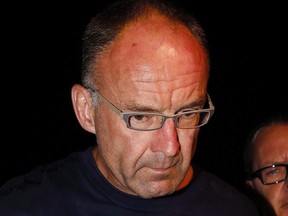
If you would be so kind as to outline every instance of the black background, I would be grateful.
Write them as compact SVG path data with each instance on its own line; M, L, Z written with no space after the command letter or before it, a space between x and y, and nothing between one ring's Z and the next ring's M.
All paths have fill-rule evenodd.
M54 3L13 4L2 8L6 11L2 31L1 114L1 161L0 184L13 177L26 173L34 167L42 164L46 164L64 157L74 151L83 150L87 147L94 144L95 136L83 130L78 123L74 114L70 97L70 90L73 84L79 82L81 65L80 56L82 33L91 16L112 0L95 3L81 1L73 4L61 5ZM183 0L178 2L183 3L191 13L198 17L206 32L209 43L211 59L211 74L208 90L216 108L215 113L209 124L201 129L198 142L198 147L194 161L233 185L239 189L244 191L244 175L242 155L242 148L248 134L256 124L273 114L287 112L288 108L287 95L287 13L283 4L274 3L253 5L244 1L226 3L196 2Z

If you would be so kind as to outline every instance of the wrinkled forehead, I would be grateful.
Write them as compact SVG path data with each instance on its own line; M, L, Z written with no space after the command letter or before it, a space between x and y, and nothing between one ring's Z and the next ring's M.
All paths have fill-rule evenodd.
M106 50L103 54L100 61L99 66L101 70L105 71L103 75L104 81L114 85L129 87L129 84L137 83L152 87L153 83L157 83L161 82L166 83L177 80L179 81L176 85L188 85L192 83L193 78L198 79L202 78L205 83L208 78L208 63L205 50L197 40L195 36L184 26L178 23L172 22L156 15L148 20L141 20L126 26L116 39ZM192 74L196 77L191 77Z
M267 164L288 162L288 125L286 124L277 124L275 125L269 126L264 128L260 130L256 138L255 139L255 144L254 149L256 157L256 159L260 162Z

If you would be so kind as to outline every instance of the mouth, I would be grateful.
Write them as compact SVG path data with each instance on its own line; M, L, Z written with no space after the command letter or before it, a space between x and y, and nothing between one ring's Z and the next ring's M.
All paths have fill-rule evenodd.
M151 171L157 174L169 174L171 172L175 172L175 168L177 171L179 164L179 160L176 160L172 161L167 161L162 163L158 161L157 163L146 164L146 166L145 167L149 169Z
M281 208L288 208L288 202L285 202L285 203L281 205Z
M171 171L171 169L175 168L175 164L170 165L156 167L152 167L150 168L153 172L161 174L166 173Z
M171 167L161 168L151 168L153 171L158 172L164 172L170 169L172 166Z

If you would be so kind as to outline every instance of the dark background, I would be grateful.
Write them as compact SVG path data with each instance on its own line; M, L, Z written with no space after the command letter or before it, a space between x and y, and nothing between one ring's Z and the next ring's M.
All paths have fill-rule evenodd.
M91 16L111 1L102 1L106 3L84 2L64 5L43 3L23 4L16 3L5 7L6 13L2 27L2 59L1 86L1 110L2 118L1 137L2 137L0 153L1 161L0 184L13 177L26 173L36 166L49 163L64 157L74 151L83 150L95 142L94 136L83 130L78 123L74 114L70 97L70 90L73 84L79 82L81 65L80 56L82 33ZM271 4L264 4L252 5L245 1L221 4L202 1L196 2L182 0L177 2L183 3L201 22L207 35L211 54L211 76L208 90L216 108L215 114L207 126L202 127L199 138L198 147L194 161L233 185L239 189L244 191L244 173L242 155L242 147L249 133L255 125L271 115L288 111L287 92L287 12L283 4L279 4L275 1Z

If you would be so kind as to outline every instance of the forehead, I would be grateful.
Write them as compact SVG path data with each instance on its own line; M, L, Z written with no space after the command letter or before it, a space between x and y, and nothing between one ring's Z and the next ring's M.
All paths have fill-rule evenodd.
M131 23L124 27L113 43L108 47L102 56L99 66L104 72L104 82L111 84L108 88L116 88L121 91L131 90L136 87L139 90L148 90L153 92L166 91L171 91L171 88L180 88L186 86L191 85L195 82L203 82L202 85L206 86L208 75L208 68L207 57L204 49L197 40L195 36L185 27L178 23L172 22L158 14L155 14L146 19L141 19ZM192 79L187 79L189 77Z
M258 163L263 163L260 165L269 165L275 163L288 163L288 125L286 124L279 124L271 126L265 128L260 131L255 141L255 148L256 156L255 158Z

